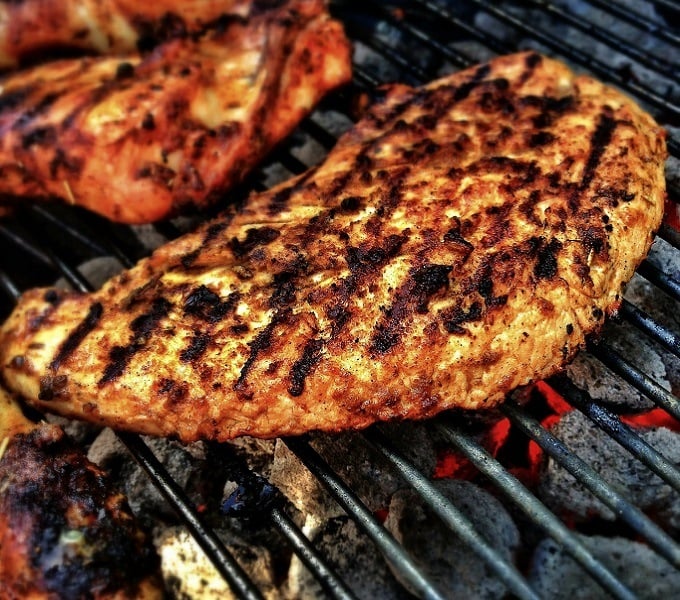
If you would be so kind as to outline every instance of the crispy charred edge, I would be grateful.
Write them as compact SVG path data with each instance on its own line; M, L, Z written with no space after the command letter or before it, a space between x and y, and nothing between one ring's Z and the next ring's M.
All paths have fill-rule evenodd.
M114 489L106 473L89 461L71 442L59 427L42 424L29 433L14 436L0 461L0 481L3 491L0 495L0 507L9 527L31 528L17 532L19 538L26 538L26 546L16 551L26 553L26 562L30 567L34 589L65 598L90 598L96 589L102 594L124 591L126 597L135 597L141 582L157 578L159 562L149 536L137 524L123 495Z

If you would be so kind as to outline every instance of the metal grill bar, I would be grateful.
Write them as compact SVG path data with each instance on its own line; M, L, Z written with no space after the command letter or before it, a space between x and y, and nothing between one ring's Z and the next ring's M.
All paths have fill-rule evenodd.
M284 535L290 543L296 554L310 571L314 574L324 590L331 596L340 600L356 600L356 596L351 590L319 554L314 547L284 511L276 508L271 511L270 518L275 525Z
M315 450L303 438L287 438L284 442L288 447L326 488L334 498L353 518L357 524L371 539L390 562L399 570L402 575L421 596L428 600L441 599L445 598L425 576L411 558L382 525L377 520L351 489L339 478Z
M584 392L578 388L564 375L559 375L550 379L551 385L573 405L639 460L676 490L680 492L680 470L660 453L644 441L629 427L623 423L609 411L598 404ZM680 560L680 546L677 553Z
M642 331L661 344L677 357L680 357L680 336L672 332L661 325L657 322L649 315L626 300L624 300L620 310L621 315Z
M674 76L677 69L677 65L672 64L660 56L639 49L627 40L579 17L575 17L571 13L543 0L527 0L528 4L540 10L554 18L608 45L613 49L666 76Z
M117 434L119 438L126 446L132 455L148 474L156 487L181 518L203 550L223 577L240 597L249 600L263 600L263 596L249 577L231 555L214 531L205 525L200 517L183 491L171 477L149 448L139 436L123 432Z
M635 598L634 594L599 561L592 554L564 524L521 483L484 449L461 430L453 425L446 426L440 425L438 429L458 451L465 455L477 469L491 480L498 489L536 524L561 545L603 588L618 598Z
M680 400L641 371L630 364L615 350L605 343L589 344L588 351L606 366L649 398L656 404L663 408L675 418L680 420Z
M680 36L676 35L673 31L666 28L656 22L641 14L610 0L588 0L589 4L597 7L608 13L617 17L623 21L638 27L650 34L672 44L680 45Z
M365 436L396 468L400 474L421 496L426 502L453 532L470 548L477 553L518 598L538 599L536 593L531 589L515 567L507 562L475 529L468 519L450 502L436 488L416 467L396 451L394 447L387 438L376 430L370 430Z
M669 536L647 517L635 506L631 504L620 494L611 488L590 465L571 452L561 441L545 429L534 419L522 411L514 402L510 401L501 407L501 411L519 428L534 441L550 456L615 513L618 517L646 539L653 548L676 567L680 569L680 549L673 539Z
M666 273L651 263L649 259L642 262L637 271L641 275L646 279L664 291L676 300L680 301L680 282L672 278L672 276Z

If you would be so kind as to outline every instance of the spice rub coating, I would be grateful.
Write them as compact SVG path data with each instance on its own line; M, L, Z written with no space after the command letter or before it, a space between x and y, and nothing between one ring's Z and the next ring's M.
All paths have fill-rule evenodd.
M563 64L531 52L498 58L415 89L398 84L384 89L381 100L341 139L323 164L267 192L252 195L244 204L163 247L91 295L40 289L26 293L0 333L0 367L7 383L39 408L120 428L190 440L201 438L224 440L243 434L265 437L364 427L376 421L428 417L450 407L477 409L496 405L514 388L557 372L621 303L622 288L648 250L663 213L665 134L652 118L621 93L589 77L575 75Z
M218 200L226 190L238 183L309 113L325 93L351 79L350 46L340 23L330 18L323 0L289 0L255 12L247 18L235 18L216 25L199 36L180 36L156 47L151 53L58 60L6 75L0 82L0 202L14 202L57 199L84 207L119 222L134 223L153 222L192 207L203 207Z
M0 3L0 69L7 69L65 54L81 53L118 54L151 47L170 38L199 32L220 19L247 16L257 2L252 0L156 0L152 3L134 0L21 0Z

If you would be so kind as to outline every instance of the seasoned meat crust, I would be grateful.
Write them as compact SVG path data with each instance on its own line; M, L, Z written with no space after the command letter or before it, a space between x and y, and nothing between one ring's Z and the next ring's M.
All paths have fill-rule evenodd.
M240 435L273 436L364 427L376 421L428 417L452 406L473 409L495 406L511 389L557 372L620 303L622 288L648 250L663 213L665 136L652 118L619 92L536 53L523 53L499 58L416 89L399 85L384 89L382 99L339 142L323 164L267 192L253 195L241 206L165 246L91 295L41 289L27 292L1 331L0 362L6 383L40 408L125 429L192 440L199 438L224 440Z
M45 423L35 424L25 418L15 400L0 387L0 598L4 600L35 600L88 598L94 600L159 600L163 597L158 559L149 535L138 526L123 495L114 489L106 473L87 460L84 454L69 441L60 427Z
M323 0L288 0L268 10L257 10L250 18L229 20L198 37L178 37L157 47L148 55L135 54L54 61L8 75L0 81L0 198L3 202L58 199L87 208L116 221L130 223L152 222L193 206L202 207L220 198L224 191L241 181L256 164L305 117L327 91L351 79L350 46L339 22L330 18Z
M22 0L0 2L0 69L12 68L24 63L56 54L80 51L107 54L128 52L152 46L166 39L198 32L220 19L232 17L248 17L254 0L155 0L151 2L140 2L136 0Z

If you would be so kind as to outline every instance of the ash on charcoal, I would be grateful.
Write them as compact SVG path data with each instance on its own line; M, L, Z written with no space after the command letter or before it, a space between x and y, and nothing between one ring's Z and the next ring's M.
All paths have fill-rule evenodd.
M611 486L644 511L655 514L668 528L678 532L680 523L680 498L671 488L581 413L573 410L564 416L552 429L552 433L561 440L575 453L594 468ZM552 459L548 458L543 464L539 477L538 496L559 514L572 516L581 521L595 517L610 521L616 520L614 513L595 497ZM659 449L674 464L680 464L680 435L665 428L660 427L637 431L641 438L652 446Z
M404 484L388 461L368 444L361 434L352 432L346 434L312 436L311 445L329 464L334 471L350 486L372 511L386 508L393 493ZM276 446L270 479L301 513L316 515L319 521L343 515L344 511L332 498L322 485L280 440ZM384 430L392 437L395 444L427 477L435 471L436 455L431 440L424 425L407 423L393 425Z
M230 441L226 443L243 462L248 468L266 478L269 477L274 456L275 440L266 440L244 436Z
M437 588L453 598L501 599L507 591L505 586L492 572L486 563L457 538L439 519L414 490L399 490L393 497L385 525L394 536L409 552L419 566ZM509 514L497 499L473 483L453 480L439 480L433 483L443 495L470 520L479 533L508 561L512 563L518 550L520 539L519 531ZM399 580L402 576L395 568L394 573ZM408 582L402 582L408 590Z
M595 536L591 537L579 535L580 539L596 558L612 571L615 576L627 585L640 600L676 597L680 586L680 573L671 566L668 562L645 545L624 538L616 537L612 538ZM545 539L536 549L532 560L528 580L540 597L556 600L605 600L611 597L552 539Z
M566 370L571 380L579 387L587 391L590 396L605 405L623 412L639 412L653 409L655 404L643 394L608 369L597 359L586 353L579 353ZM666 377L666 367L654 345L638 333L634 335L629 327L619 327L610 324L605 327L607 342L625 357L629 357L638 367L669 391L672 387Z
M117 481L128 497L130 505L134 513L155 522L155 518L161 517L171 522L176 519L175 513L157 490L144 470L130 459L129 454L124 446L110 429L104 429L88 450L88 458L108 470ZM184 445L167 439L147 437L145 441L178 485L184 490L195 504L203 504L216 485L213 468L208 467L203 443Z
M319 527L314 523L306 525L303 530L314 546L329 562L336 572L358 597L376 600L406 600L413 597L396 581L383 557L368 537L359 530L354 522L347 517L338 517L329 520ZM293 557L290 567L287 586L287 596L299 600L313 600L326 597L321 586L297 557Z
M162 573L169 598L185 600L231 599L237 597L188 531L180 527L168 528L156 541L161 561ZM249 576L261 592L265 599L273 599L281 597L272 577L273 571L270 554L266 548L254 545L250 542L239 538L230 532L216 531L229 552Z

